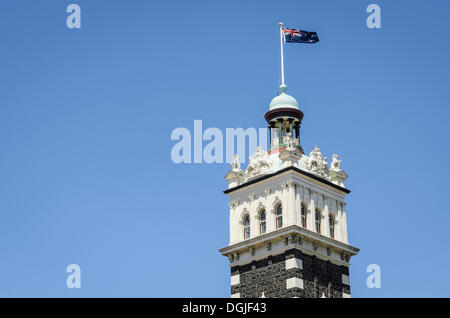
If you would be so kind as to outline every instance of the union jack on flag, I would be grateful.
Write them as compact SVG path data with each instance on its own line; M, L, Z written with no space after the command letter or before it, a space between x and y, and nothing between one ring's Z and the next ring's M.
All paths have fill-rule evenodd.
M311 32L300 30L290 28L282 27L282 29L284 37L285 42L298 43L314 43L319 42L319 39L316 32Z

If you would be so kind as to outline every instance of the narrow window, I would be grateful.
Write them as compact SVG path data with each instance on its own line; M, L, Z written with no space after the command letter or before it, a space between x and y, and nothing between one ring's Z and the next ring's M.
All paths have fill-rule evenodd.
M320 222L321 217L320 215L320 211L317 209L316 208L315 215L315 226L316 232L320 234L321 233Z
M244 239L248 239L250 236L250 220L249 215L246 215L244 218L243 222L244 226Z
M302 227L306 229L307 227L307 223L306 206L303 204L301 204L301 223Z
M330 237L334 239L334 235L335 223L334 217L331 215L329 215L329 223Z
M260 218L260 234L262 234L266 232L266 213L264 209L260 211L259 220Z
M282 227L283 223L282 216L282 206L283 205L279 204L276 209L276 227L277 229Z

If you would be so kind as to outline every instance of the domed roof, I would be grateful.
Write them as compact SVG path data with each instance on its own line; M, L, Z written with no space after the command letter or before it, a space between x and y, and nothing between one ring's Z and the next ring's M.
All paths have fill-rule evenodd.
M279 95L272 99L270 103L269 110L271 110L281 108L288 108L299 109L299 106L297 101L291 96L285 93L286 89L287 88L285 84L282 84L280 87L281 92Z

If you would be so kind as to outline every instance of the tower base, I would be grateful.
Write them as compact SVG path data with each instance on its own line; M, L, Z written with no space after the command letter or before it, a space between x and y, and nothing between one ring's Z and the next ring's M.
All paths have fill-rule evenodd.
M308 255L298 248L293 248L287 250L280 254L274 255L270 255L263 259L250 261L249 263L233 266L231 268L231 297L252 298L268 297L271 298L291 298L295 297L302 298L346 298L350 297L349 275L349 267L342 265L336 265L330 261L326 261L318 258L314 255Z

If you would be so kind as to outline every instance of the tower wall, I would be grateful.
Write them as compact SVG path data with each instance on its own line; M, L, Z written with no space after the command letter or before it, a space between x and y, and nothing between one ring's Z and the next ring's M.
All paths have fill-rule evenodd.
M292 248L280 254L272 255L260 260L254 260L246 264L231 267L231 274L232 280L231 293L232 297L251 298L258 298L262 296L273 298L290 298L294 297L307 298L314 298L324 296L328 298L343 298L350 297L349 274L349 270L347 266L334 264L331 262L320 259L315 256L304 253L298 248Z

